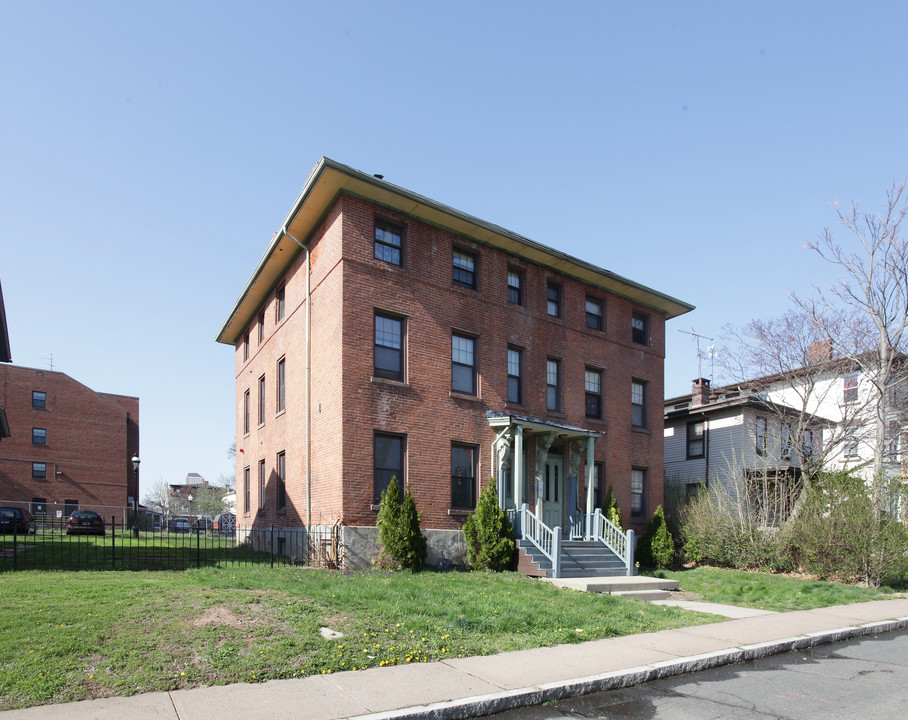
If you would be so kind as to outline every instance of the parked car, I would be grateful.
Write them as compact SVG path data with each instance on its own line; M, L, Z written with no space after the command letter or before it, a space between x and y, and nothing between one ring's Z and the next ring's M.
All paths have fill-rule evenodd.
M105 535L106 528L104 520L100 514L94 511L86 510L77 510L72 512L67 521L67 534L70 535L80 534Z
M0 507L0 533L36 534L36 524L34 518L29 511L16 507Z
M190 522L185 518L172 518L169 522L168 529L170 533L190 533Z

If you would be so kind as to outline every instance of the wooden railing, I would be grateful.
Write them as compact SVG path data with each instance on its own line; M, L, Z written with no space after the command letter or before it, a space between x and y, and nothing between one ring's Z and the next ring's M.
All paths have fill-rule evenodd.
M519 533L522 538L528 540L551 562L553 577L556 578L560 577L561 561L561 526L550 528L524 504L516 515L519 523Z
M634 531L629 529L625 532L611 522L602 513L598 507L594 513L586 516L590 539L603 543L624 562L627 577L637 574L634 562Z

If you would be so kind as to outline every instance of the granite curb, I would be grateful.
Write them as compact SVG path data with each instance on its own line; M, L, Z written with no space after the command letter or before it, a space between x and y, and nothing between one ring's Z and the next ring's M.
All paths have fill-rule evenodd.
M493 714L576 696L624 688L659 679L685 674L841 641L908 628L908 616L892 620L876 621L827 630L817 631L778 640L748 644L743 646L573 679L524 688L395 710L351 716L343 720L460 720Z

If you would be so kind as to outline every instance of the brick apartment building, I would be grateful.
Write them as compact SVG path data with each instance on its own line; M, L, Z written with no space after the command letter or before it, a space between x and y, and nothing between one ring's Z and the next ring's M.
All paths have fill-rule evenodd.
M344 524L348 547L375 531L379 495L393 475L407 483L414 494L432 553L456 554L459 531L484 484L494 477L501 505L510 509L526 503L551 526L569 527L613 486L627 525L640 531L663 498L663 377L665 321L693 308L688 304L372 176L322 158L224 323L216 340L235 347L237 447L237 524L239 536L253 527Z
M65 517L78 508L98 510L108 519L115 516L121 523L124 519L124 508L138 495L131 458L139 449L139 398L95 392L64 373L0 364L0 404L5 410L11 434L0 443L0 505L17 504L28 509L39 518Z

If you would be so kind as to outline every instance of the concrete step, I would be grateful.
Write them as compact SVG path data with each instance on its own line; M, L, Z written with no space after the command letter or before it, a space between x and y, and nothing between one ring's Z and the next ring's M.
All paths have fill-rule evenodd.
M628 590L608 593L608 594L624 597L644 600L647 601L657 601L670 599L671 591L661 590Z

